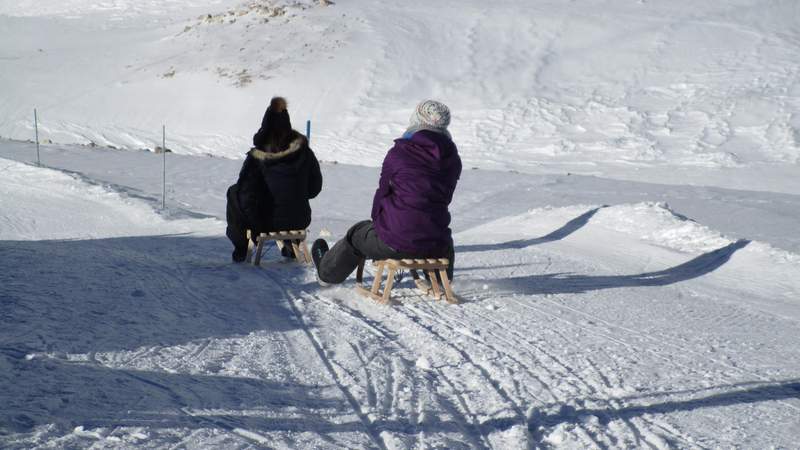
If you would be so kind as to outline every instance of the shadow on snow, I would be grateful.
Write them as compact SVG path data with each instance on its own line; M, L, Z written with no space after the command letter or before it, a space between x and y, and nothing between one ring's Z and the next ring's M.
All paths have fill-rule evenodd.
M771 401L778 401L790 399L800 399L800 380L794 379L751 387L744 389L736 389L705 396L682 400L670 400L647 404L634 404L616 408L589 408L581 409L564 405L556 413L546 413L535 410L528 420L528 428L535 437L540 427L553 427L563 423L578 423L590 416L596 417L602 425L606 425L613 420L627 419L647 415L668 414L678 412L686 412L706 408L717 408ZM502 426L502 422L490 425ZM738 387L734 385L727 388Z
M455 247L456 252L475 252L494 251L510 249L521 249L529 246L542 244L563 239L586 225L591 218L601 209L607 207L606 205L590 210L571 220L560 228L542 237L530 239L516 240L503 243L493 244L483 244L463 245Z
M339 396L335 386L288 384L245 378L175 374L113 369L95 365L40 358L29 361L0 352L0 383L16 388L0 390L0 400L4 406L0 414L0 436L30 432L35 426L53 423L67 433L75 426L95 427L206 428L227 430L242 429L255 432L365 433L364 426L351 410L350 405ZM749 383L714 388L727 391L692 398L654 402L641 398L637 403L619 407L577 408L565 405L552 412L542 411L551 405L536 409L524 421L516 417L494 418L476 424L440 418L436 415L426 415L424 422L416 423L403 419L376 419L369 424L373 430L406 434L435 433L488 434L520 425L526 427L535 439L541 439L542 430L564 423L578 423L593 415L602 424L647 415L663 414L800 398L800 380L793 379L772 383Z
M0 241L0 347L21 352L56 352L79 353L134 349L150 345L166 346L185 343L200 338L245 335L255 331L284 331L297 328L294 316L279 286L252 266L230 264L231 246L225 238L179 236L147 236L86 240L54 241Z
M517 293L529 295L544 294L583 293L603 289L633 287L664 286L700 277L712 272L728 262L734 253L749 244L750 240L739 240L730 244L699 256L682 264L664 270L631 275L613 275L597 276L566 274L559 273L509 278L498 280L494 286Z
M65 428L66 433L78 425L90 427L139 426L159 428L237 428L265 430L302 428L299 424L291 425L295 418L302 417L308 429L324 430L335 425L317 418L323 414L329 417L350 413L349 404L336 396L340 394L335 386L317 386L272 382L250 378L180 374L114 369L87 363L75 363L42 357L30 361L0 352L0 386L0 402L4 405L0 415L0 435L30 431L34 426L52 423ZM239 416L240 411L248 411L253 417ZM258 418L259 413L272 419ZM224 414L230 411L237 415Z

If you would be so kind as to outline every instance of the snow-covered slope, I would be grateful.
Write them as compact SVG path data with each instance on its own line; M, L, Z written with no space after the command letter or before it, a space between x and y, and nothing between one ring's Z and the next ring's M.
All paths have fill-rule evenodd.
M796 167L800 153L800 30L800 12L795 1L729 0L704 4L686 0L666 2L584 0L579 2L507 0L374 2L358 0L288 2L281 0L238 1L98 2L90 0L24 2L0 0L2 82L5 87L0 109L0 136L32 139L32 109L40 109L43 138L59 142L97 143L130 148L152 148L160 142L161 124L167 123L170 147L182 152L237 156L247 146L270 96L278 93L288 96L297 127L312 118L320 156L345 162L379 164L386 142L400 132L414 104L423 97L436 97L450 104L454 113L453 130L468 165L529 170L568 169L574 172L594 172L623 167L621 177L645 179L654 175L629 172L633 166L736 167L765 163L789 163Z
M527 448L796 448L800 435L800 147L800 7L796 1L457 0L381 2L362 0L0 0L0 448L448 448L506 449ZM368 216L382 158L419 100L433 96L451 105L452 131L465 165L451 209L457 254L454 288L464 303L454 307L422 298L407 278L394 288L401 306L383 307L359 297L349 284L322 290L311 269L280 260L272 248L262 268L230 264L231 245L224 236L226 187L234 181L270 96L286 95L297 130L312 119L311 145L323 161L324 191L313 202L312 236L341 237L351 224ZM161 124L166 124L168 155L139 150L161 145ZM38 109L41 150L33 144L33 108ZM162 209L162 161L166 164L166 209Z
M172 220L154 214L151 205L125 195L111 191L102 185L90 184L85 180L59 172L3 160L1 172L4 181L0 187L0 210L4 211L0 219L0 235L7 240L79 239L145 235L197 232L201 229L198 221ZM204 226L208 233L218 234L224 227L224 223L208 218Z
M745 214L742 223L758 215L777 220L780 214L744 207L772 194L720 190L703 197L696 188L640 184L576 176L544 177L483 171L465 172L453 206L457 257L455 287L464 304L452 307L420 297L407 280L394 289L402 306L384 307L359 297L350 284L322 290L311 269L284 262L271 250L264 268L232 265L222 224L225 184L235 177L238 161L171 155L168 210L159 212L158 155L141 152L47 146L42 158L70 169L67 173L0 158L0 296L0 447L7 448L444 448L791 448L797 442L800 413L800 256L762 242L730 237L648 199L688 197L709 222L719 214L714 197ZM325 164L326 187L314 207L313 235L324 226L336 237L367 213L377 170L339 164ZM33 145L4 143L0 151L6 157L30 157ZM630 201L633 186L642 200Z

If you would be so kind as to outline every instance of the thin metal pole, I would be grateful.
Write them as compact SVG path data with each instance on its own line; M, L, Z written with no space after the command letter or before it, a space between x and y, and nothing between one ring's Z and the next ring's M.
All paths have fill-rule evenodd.
M163 166L162 179L162 209L165 209L166 197L166 156L165 133L165 125L162 125L162 145L163 163L162 168Z
M36 141L37 155L37 166L41 166L40 157L40 148L38 133L38 115L37 110L38 109L34 108L35 130Z
M310 144L311 129L311 120L307 120L306 133L307 140L308 140Z

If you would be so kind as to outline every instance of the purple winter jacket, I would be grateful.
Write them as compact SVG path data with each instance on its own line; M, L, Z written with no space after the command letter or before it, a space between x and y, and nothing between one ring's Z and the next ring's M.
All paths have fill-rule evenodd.
M378 236L384 243L398 251L422 257L443 257L451 242L450 215L448 208L462 170L461 161L455 144L446 135L426 130L416 132L410 139L403 138L395 140L395 145L390 149L383 162L379 185L374 197L371 217Z

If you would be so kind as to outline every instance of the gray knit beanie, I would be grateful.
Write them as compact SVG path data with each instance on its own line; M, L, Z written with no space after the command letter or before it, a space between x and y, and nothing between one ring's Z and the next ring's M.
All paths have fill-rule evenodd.
M451 119L449 108L443 103L433 100L425 100L418 105L411 117L409 127L406 133L412 133L422 130L427 130L441 133L451 138L450 134L447 129Z

